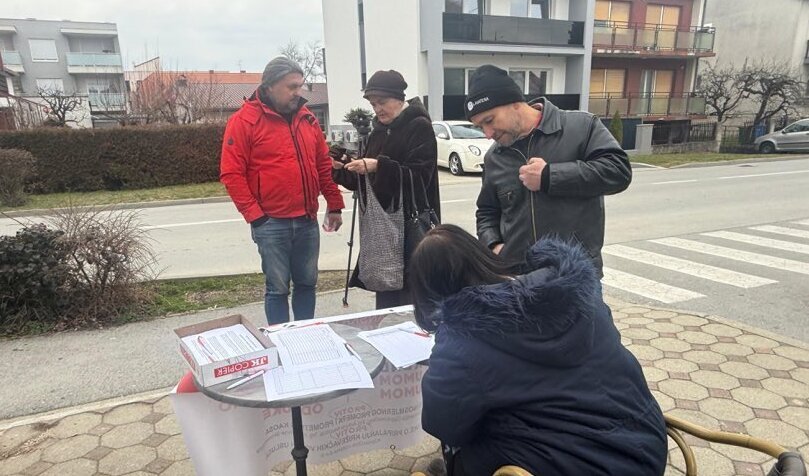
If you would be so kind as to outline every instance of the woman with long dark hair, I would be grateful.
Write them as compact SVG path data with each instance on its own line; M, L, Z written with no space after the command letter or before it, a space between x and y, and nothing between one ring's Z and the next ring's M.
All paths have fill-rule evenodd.
M442 441L450 475L491 475L500 465L518 465L539 476L570 475L594 475L649 476L662 475L666 466L667 443L663 414L650 392L637 359L622 345L609 309L602 299L596 273L588 253L578 246L553 239L543 239L533 246L524 264L507 263L466 232L455 225L440 225L429 232L412 256L409 269L417 322L425 329L436 332L436 341L422 385L422 428Z

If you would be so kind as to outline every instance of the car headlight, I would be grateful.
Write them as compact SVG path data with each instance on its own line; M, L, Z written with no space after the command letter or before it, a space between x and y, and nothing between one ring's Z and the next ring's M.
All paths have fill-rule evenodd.
M471 153L476 156L480 156L481 155L481 151L477 146L471 145L467 147Z

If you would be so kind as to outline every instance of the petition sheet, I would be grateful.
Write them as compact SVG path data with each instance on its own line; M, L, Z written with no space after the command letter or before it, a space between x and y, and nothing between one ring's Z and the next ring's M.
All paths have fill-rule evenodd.
M403 368L429 359L434 343L434 337L426 333L413 322L409 321L397 325L368 331L359 332L358 336L373 346L381 353L397 368Z

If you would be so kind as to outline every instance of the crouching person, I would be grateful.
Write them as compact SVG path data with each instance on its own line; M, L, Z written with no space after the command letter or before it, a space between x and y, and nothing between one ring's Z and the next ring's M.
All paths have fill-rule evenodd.
M449 475L490 475L502 465L517 465L538 476L589 475L651 476L664 474L667 452L666 429L661 410L651 394L637 359L620 343L620 336L599 290L596 270L586 251L577 246L545 237L533 246L525 263L516 266L503 260L458 226L442 225L431 230L412 256L410 270L416 320L425 329L436 332L436 342L422 385L423 407L422 428L443 442Z

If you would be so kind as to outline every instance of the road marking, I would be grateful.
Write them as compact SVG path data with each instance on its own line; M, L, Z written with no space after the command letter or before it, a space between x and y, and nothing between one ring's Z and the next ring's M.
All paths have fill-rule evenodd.
M213 221L188 222L182 223L176 223L161 225L154 225L144 226L143 229L147 230L156 229L173 228L187 226L207 225L212 224L226 223L239 222L243 222L243 219L239 218L239 219L211 220Z
M705 279L741 288L751 288L776 283L777 281L695 262L665 255L620 245L611 245L603 248L603 252L610 255L638 262Z
M691 180L679 180L671 181L657 182L650 184L653 185L671 184L690 183L699 182L699 180L693 179Z
M605 285L660 302L670 304L698 298L705 297L703 294L698 293L657 282L638 276L608 268L604 268L604 277L602 281Z
M672 238L666 238L647 240L650 242L672 247L701 253L762 266L809 275L809 264L793 260L775 257L757 253L753 253L735 249L703 243L691 240L670 237Z
M798 171L794 171L778 172L757 174L739 175L718 177L718 180L722 180L743 178L747 178L768 176L783 175L794 174L809 173L809 170L800 170Z
M805 220L803 220L795 222L793 222L793 223L801 225L809 226L809 219Z
M801 238L805 238L809 239L809 231L786 227L767 225L762 226L750 227L750 229L760 231L777 234Z
M713 237L775 249L805 254L809 254L809 245L751 235L727 231L718 231L714 232L701 233L704 236Z

